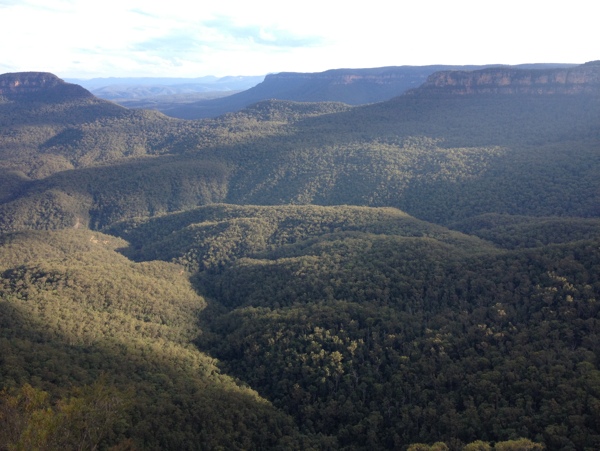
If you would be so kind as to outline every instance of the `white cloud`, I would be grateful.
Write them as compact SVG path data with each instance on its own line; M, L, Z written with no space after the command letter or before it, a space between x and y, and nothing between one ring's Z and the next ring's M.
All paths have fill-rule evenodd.
M86 0L0 0L0 40L11 45L3 46L3 66L12 71L45 70L66 77L143 75L186 76L217 75L255 75L283 71L319 71L341 67L372 67L394 65L515 63L536 62L582 62L600 58L596 53L595 19L586 0L572 0L567 8L547 2L531 0L526 2L513 0L495 4L473 0L441 0L392 2L377 0L357 4L336 0L308 0L294 4L278 1L225 0L197 3L180 0L153 2L138 0L106 0L102 2L90 2Z

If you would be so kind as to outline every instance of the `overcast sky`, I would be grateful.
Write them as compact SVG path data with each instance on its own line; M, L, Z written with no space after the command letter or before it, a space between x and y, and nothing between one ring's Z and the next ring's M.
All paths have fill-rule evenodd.
M283 71L316 72L338 68L361 68L404 65L461 64L579 63L600 59L599 30L593 2L586 0L555 1L551 0L506 0L502 1L470 0L371 0L367 1L337 0L268 1L264 0L100 0L0 0L0 72L39 71L51 72L63 78L76 78L141 76L185 77L240 75L261 75Z

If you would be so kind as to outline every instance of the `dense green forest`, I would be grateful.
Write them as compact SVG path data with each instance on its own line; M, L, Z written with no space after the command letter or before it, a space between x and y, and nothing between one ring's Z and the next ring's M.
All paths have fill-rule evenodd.
M457 93L424 86L386 102L352 107L344 104L267 101L219 118L193 121L175 120L156 112L128 110L52 78L52 87L22 94L0 94L0 450L100 449L463 450L596 450L600 442L600 92Z
M492 231L502 246L412 218L398 210L360 207L251 207L213 206L151 220L126 222L111 231L133 243L124 253L137 260L169 259L197 272L193 283L212 302L201 316L204 333L196 341L199 347L218 358L226 372L242 379L298 421L305 434L335 434L341 449L395 449L412 442L434 442L441 438L455 447L481 439L492 442L530 436L553 449L593 449L600 445L597 427L600 373L596 370L600 257L597 222L594 237L589 235L590 220L545 221L540 240L521 249L509 240L513 233L499 220ZM532 233L536 232L539 222L531 220ZM525 238L527 222L520 220Z
M127 443L127 438L135 437L135 445L141 449L243 449L267 447L302 448L302 442L290 417L278 412L252 389L242 387L218 368L215 359L201 352L191 344L202 332L198 327L198 314L205 306L205 300L192 289L187 274L180 266L161 262L133 263L115 251L123 242L107 235L85 231L68 231L55 232L27 232L3 235L0 250L1 342L0 379L5 390L12 396L26 384L51 394L53 401L77 398L76 389L86 389L101 381L101 388L120 401L121 405L110 418L92 418L88 421L107 422L108 431L94 445L105 443ZM32 427L7 415L7 403L2 405L0 422L3 433L20 426L26 432L41 435L47 431L27 431ZM44 426L52 436L69 449L79 449L54 431L55 424L50 421ZM59 445L51 443L38 449L57 449ZM23 449L37 449L16 441ZM29 420L34 426L39 419L34 416ZM30 440L26 433L18 439Z

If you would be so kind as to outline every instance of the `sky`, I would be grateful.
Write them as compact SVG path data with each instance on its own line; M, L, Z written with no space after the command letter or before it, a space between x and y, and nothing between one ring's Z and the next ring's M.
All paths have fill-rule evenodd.
M599 32L593 2L582 0L563 2L543 0L506 0L499 2L480 0L377 0L362 1L340 0L204 0L200 1L176 0L0 0L0 73L30 71L52 72L62 78L129 77L188 77L244 75L262 75L287 71L300 72L321 72L329 69L441 64L461 65L466 64L579 63L600 59Z

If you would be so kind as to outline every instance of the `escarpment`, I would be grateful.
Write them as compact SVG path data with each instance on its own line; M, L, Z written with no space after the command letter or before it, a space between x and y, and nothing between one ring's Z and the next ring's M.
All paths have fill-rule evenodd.
M511 67L497 67L474 71L441 71L430 75L425 83L415 91L439 94L507 94L600 94L600 62L593 62L571 68L541 69L528 70Z
M70 99L93 98L94 96L88 91L79 85L67 83L55 75L47 72L22 72L18 73L8 73L0 75L0 97L9 100L29 100L41 99L49 101L56 100L64 101Z

